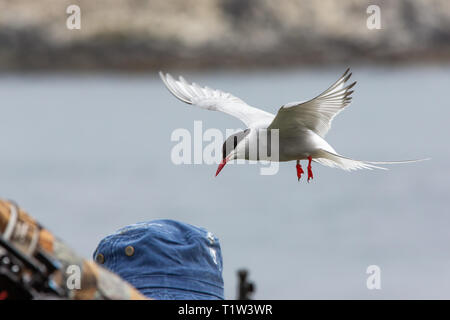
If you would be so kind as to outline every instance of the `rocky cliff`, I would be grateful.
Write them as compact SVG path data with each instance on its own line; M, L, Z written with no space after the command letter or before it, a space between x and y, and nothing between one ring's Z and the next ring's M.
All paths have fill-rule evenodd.
M186 67L263 66L357 61L372 62L398 62L450 60L450 0L371 1L359 0L246 0L94 0L0 0L0 69L131 69L140 70L160 68L169 66ZM67 15L66 10L73 3L81 8L81 29L69 30L66 26ZM366 22L370 15L367 11L368 5L377 5L380 9L381 29L369 29Z

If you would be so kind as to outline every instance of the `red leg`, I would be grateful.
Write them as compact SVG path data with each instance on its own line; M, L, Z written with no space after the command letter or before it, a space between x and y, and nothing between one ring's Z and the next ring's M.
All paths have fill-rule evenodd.
M297 169L297 173L298 181L300 180L301 176L304 172L300 164L300 162L301 161L297 160L296 169Z
M307 170L308 168L308 176L307 181L309 182L310 179L313 179L312 167L311 166L312 157L310 155L308 158L309 163L308 164Z

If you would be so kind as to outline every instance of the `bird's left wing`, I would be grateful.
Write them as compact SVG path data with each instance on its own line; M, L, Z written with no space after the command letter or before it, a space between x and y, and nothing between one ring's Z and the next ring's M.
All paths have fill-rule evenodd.
M324 137L330 128L333 118L349 104L351 100L350 96L353 91L349 90L356 84L356 81L346 87L346 83L351 75L348 68L345 73L330 87L318 96L306 102L295 102L289 103L281 107L273 121L270 125L268 129L280 129L280 135L288 136L297 134L299 129L307 128L313 131L322 137Z
M180 75L179 80L175 80L170 74L163 74L161 71L159 74L162 80L170 92L176 97L182 101L189 104L198 106L205 109L211 110L220 111L235 117L242 121L248 127L254 127L261 123L266 123L267 126L274 117L274 115L259 109L250 106L240 99L228 93L206 87L201 87L194 83L190 84Z

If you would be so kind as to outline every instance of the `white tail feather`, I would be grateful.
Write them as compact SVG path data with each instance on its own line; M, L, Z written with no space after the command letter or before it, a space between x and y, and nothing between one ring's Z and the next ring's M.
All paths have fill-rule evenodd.
M387 168L381 167L376 165L383 164L397 164L418 162L422 161L429 160L429 158L425 159L412 160L394 161L383 161L377 162L356 160L352 159L336 154L324 150L320 150L314 157L314 161L326 166L340 168L347 171L362 169L366 169L370 170L375 169L379 169L388 170Z

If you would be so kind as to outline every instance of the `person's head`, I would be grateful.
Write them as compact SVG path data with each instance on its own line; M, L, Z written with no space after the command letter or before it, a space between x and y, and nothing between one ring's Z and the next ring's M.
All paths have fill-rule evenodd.
M224 290L222 274L222 258L219 241L213 234L203 229L184 223L171 220L156 220L148 222L135 224L123 228L101 240L93 255L94 259L100 264L122 277L147 297L157 299L224 299Z

